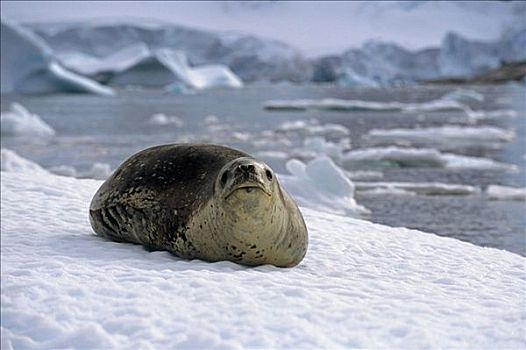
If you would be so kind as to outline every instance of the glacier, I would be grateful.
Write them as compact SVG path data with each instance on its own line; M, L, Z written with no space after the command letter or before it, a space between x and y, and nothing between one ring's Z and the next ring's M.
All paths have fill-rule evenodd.
M1 26L1 93L11 92L30 93L44 93L65 91L72 92L89 92L104 95L113 95L113 90L90 79L67 69L56 59L53 50L48 45L32 32L18 25L2 21Z

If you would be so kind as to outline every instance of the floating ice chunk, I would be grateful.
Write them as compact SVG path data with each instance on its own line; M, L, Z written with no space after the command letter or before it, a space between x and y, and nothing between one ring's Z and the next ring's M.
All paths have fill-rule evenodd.
M403 195L414 196L417 194L414 192L395 187L387 186L385 187L379 187L366 190L361 190L357 192L363 195Z
M278 132L284 132L288 133L292 132L300 134L306 136L312 135L313 136L323 136L333 138L338 138L345 137L350 135L349 129L344 126L339 124L335 124L331 123L320 125L318 120L314 119L309 120L305 120L287 121L281 124L276 130Z
M46 170L36 163L20 156L16 152L2 147L1 152L1 171L10 172L22 172L38 174L43 174L48 172Z
M465 110L467 106L457 101L444 99L439 99L427 102L419 103L383 102L357 100L327 99L318 100L312 99L282 100L269 100L264 103L265 110L302 111L312 109L324 110L343 111L398 111L415 113L420 112L440 111Z
M384 177L383 173L379 171L369 171L365 170L367 171L346 171L347 176L352 180L364 180L381 179Z
M285 190L293 196L300 206L312 208L319 210L354 215L362 215L370 212L364 207L357 204L354 198L354 185L352 181L346 177L345 173L328 157L320 157L310 161L306 164L298 160L294 159L287 162L286 166L291 175L279 175L279 179Z
M394 193L397 191L403 191L404 194L413 193L423 195L469 195L481 192L478 188L470 185L450 184L439 183L435 182L427 183L393 182L355 182L355 187L358 192L366 192L371 193L370 191L382 190L391 191L390 193Z
M472 100L480 102L484 101L485 99L484 95L473 90L467 89L457 89L453 91L448 93L441 97L445 100L463 101L467 101Z
M16 102L11 104L9 111L1 113L1 134L11 136L28 136L47 137L51 137L55 135L55 131L37 115L30 112L23 106Z
M512 187L497 185L489 185L486 190L486 194L490 199L499 200L519 200L523 201L526 200L526 188L520 188Z
M504 109L487 111L483 110L473 110L468 108L466 111L468 117L475 121L478 120L492 119L509 118L516 118L518 114L517 115L517 111L509 109Z
M213 115L209 115L204 118L204 123L208 125L214 124L218 124L220 121L220 120L217 116Z
M409 167L443 167L447 164L439 151L435 149L402 148L392 146L384 148L370 148L354 150L343 155L343 164L350 165L360 163L375 165Z
M442 156L447 168L472 169L480 169L501 170L514 172L518 170L517 166L513 164L502 163L488 158L476 157L464 156L453 154L444 153Z
M449 148L453 148L461 146L492 146L511 141L515 136L515 132L495 127L486 126L476 127L448 126L443 127L408 129L374 129L369 131L365 137L373 144L386 144L386 143L435 145Z
M149 124L162 126L163 125L173 125L177 127L181 127L185 124L184 123L181 119L176 116L168 116L165 114L161 113L157 113L153 115L152 115L148 121Z
M345 153L342 158L342 162L346 166L361 164L369 165L399 167L434 167L451 168L474 169L497 169L510 171L514 171L518 168L514 165L499 162L486 158L465 156L448 153L443 153L435 149L429 148L403 148L391 146L389 147L368 148L355 150Z

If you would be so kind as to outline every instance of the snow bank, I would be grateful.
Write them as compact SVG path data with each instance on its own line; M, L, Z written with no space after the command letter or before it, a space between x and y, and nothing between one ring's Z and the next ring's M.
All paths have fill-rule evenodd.
M511 141L515 136L514 132L500 128L487 126L471 127L453 126L409 129L374 129L369 131L365 136L368 141L373 144L382 144L391 143L406 144L435 145L440 147L455 148L465 146L497 146L502 143Z
M1 89L2 93L13 92L27 93L70 92L89 92L104 95L113 95L113 90L85 77L70 71L61 66L56 60L53 52L44 41L28 30L14 24L1 22Z
M438 183L434 182L428 183L393 182L360 182L356 181L355 184L356 191L361 192L374 193L370 191L395 194L398 193L408 194L409 193L423 195L469 195L481 192L478 188L469 185L451 184Z
M501 200L522 200L522 201L526 200L526 188L519 188L497 185L490 185L486 190L486 194L490 199Z
M55 135L53 128L43 121L39 116L28 111L25 107L16 102L11 104L9 111L3 112L1 114L1 134L8 136L23 136L46 137L51 137Z
M407 229L388 227L306 208L302 209L309 231L310 246L304 261L297 268L283 269L270 266L250 268L227 262L211 263L181 260L165 252L149 252L140 246L110 242L93 235L88 222L88 208L91 198L102 182L28 173L1 173L1 292L2 349L71 348L150 348L207 349L277 348L281 349L414 348L438 349L451 348L523 348L526 343L525 258L515 254Z
M351 166L355 164L366 164L378 166L417 167L434 167L451 168L474 169L496 169L514 171L517 169L515 165L498 162L488 158L465 156L448 153L444 153L432 148L405 148L391 146L387 147L382 147L359 149L350 151L344 154L342 160L346 166Z
M296 200L300 206L312 208L318 210L351 215L360 215L370 213L367 209L357 204L354 198L354 185L340 168L328 157L320 157L310 161L306 164L298 160L294 159L287 162L286 167L291 175L279 175L279 180L287 192L291 194Z
M284 100L269 100L264 103L264 109L269 110L298 111L302 111L310 109L342 111L398 111L415 113L420 112L463 110L467 109L466 105L454 100L448 99L439 99L427 102L419 103L383 102L356 100L347 100L339 99L325 98L323 99L306 99Z

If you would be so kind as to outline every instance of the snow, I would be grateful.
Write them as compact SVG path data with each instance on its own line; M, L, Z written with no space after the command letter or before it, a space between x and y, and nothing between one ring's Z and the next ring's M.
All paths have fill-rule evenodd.
M404 148L393 146L387 147L379 147L351 150L343 155L343 163L347 165L352 165L358 163L383 166L416 167L435 167L465 169L497 169L510 171L514 171L517 169L515 165L498 162L488 158L466 156L449 153L443 153L436 149L430 148Z
M452 184L448 184L433 182L427 183L425 182L421 183L399 182L363 182L355 181L354 183L357 192L375 193L406 194L433 195L469 195L478 193L481 191L476 187L468 185Z
M113 95L113 90L94 81L66 69L57 62L52 51L45 42L28 30L17 25L2 21L1 26L1 89L2 93L13 92L29 93L70 92L89 92L104 95Z
M487 187L486 192L487 196L491 199L498 200L522 200L522 201L526 200L526 188L519 188L506 186L496 185L491 185Z
M462 110L466 109L465 105L457 101L449 99L439 99L421 103L384 102L357 100L350 100L327 98L322 99L306 99L284 100L269 100L264 103L264 108L268 110L282 110L301 111L311 109L341 111L395 111L410 112L414 113L419 112Z
M10 105L10 110L1 113L1 134L7 136L22 136L43 137L45 138L55 136L55 130L41 119L39 116L30 112L21 104L15 102Z
M298 267L287 269L265 266L250 268L227 262L184 261L165 252L149 252L139 246L107 241L94 235L88 223L88 208L91 198L102 182L26 172L1 171L1 221L2 349L99 348L177 348L181 349L304 348L522 348L526 346L525 258L515 254L403 228L392 228L313 209L318 192L300 202L309 231L310 243L306 258ZM299 171L301 176L312 174L318 180L330 164L326 161ZM342 194L349 190L348 184L342 183ZM305 188L302 193L308 197L311 193Z
M493 146L512 141L515 136L514 132L500 128L488 126L469 127L450 125L440 127L405 129L401 128L395 129L371 129L365 136L368 141L373 144L397 143L400 144L416 144L435 145L448 148L456 148L464 146Z

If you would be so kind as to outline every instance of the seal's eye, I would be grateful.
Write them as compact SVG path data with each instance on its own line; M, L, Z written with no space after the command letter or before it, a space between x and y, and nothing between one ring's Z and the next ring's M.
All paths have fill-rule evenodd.
M220 180L222 185L224 186L226 183L228 179L228 171L225 171L222 175Z
M272 172L268 169L267 168L265 172L267 177L269 181L271 181L273 177Z

